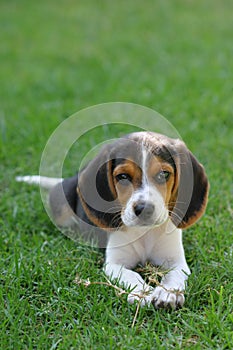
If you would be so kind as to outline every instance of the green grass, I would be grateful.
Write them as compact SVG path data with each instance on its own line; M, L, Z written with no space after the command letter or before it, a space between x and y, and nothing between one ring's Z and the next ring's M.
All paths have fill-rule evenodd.
M1 56L0 123L0 229L0 269L1 287L0 292L0 349L231 349L233 342L233 322L232 299L233 279L232 256L233 241L232 230L232 184L233 158L232 73L233 69L232 22L233 3L227 0L188 1L182 0L169 1L90 1L60 0L56 1L2 0L0 4L0 52ZM137 307L128 305L125 296L117 297L113 289L102 285L82 286L74 283L75 276L93 281L105 281L101 268L103 260L101 252L75 243L64 236L50 222L43 208L38 189L15 183L15 175L38 173L40 158L46 142L52 132L66 117L87 106L109 101L127 101L151 107L165 116L177 129L189 147L206 167L211 186L208 210L202 220L183 234L186 256L192 271L187 290L185 308L174 312L158 311L148 308L140 309L134 328L131 328ZM85 139L80 147L85 150L102 136L96 135L96 139ZM114 131L105 129L106 137L114 137ZM71 167L66 173L73 173Z

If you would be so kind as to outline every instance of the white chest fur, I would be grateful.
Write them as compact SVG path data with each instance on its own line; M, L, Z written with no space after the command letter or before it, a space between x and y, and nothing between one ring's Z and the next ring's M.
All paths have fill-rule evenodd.
M121 264L127 267L132 268L138 263L144 264L149 261L157 265L171 265L172 259L177 261L179 254L183 255L182 240L182 231L178 229L169 220L159 227L128 227L123 230L117 231L110 234L109 241L107 247L107 261Z

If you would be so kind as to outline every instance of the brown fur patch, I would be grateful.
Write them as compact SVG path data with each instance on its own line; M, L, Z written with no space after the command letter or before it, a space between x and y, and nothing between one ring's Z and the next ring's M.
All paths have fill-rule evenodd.
M136 189L140 187L142 180L142 172L139 166L131 160L128 159L123 163L119 165L114 169L113 176L118 199L122 206L124 206L127 202L132 194ZM121 183L116 180L116 176L120 175L121 174L125 174L129 175L132 180L127 186L122 185Z
M149 162L148 167L148 172L147 170L149 181L155 185L157 189L161 194L164 200L167 207L169 206L169 203L171 199L172 190L174 186L175 178L174 170L172 166L170 164L159 157L155 156L152 156ZM170 174L168 181L162 184L160 184L156 183L155 178L155 176L161 171L168 171Z

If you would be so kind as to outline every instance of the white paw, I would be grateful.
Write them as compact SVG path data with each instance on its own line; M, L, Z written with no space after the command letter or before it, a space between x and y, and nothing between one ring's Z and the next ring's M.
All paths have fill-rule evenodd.
M184 294L182 291L174 290L168 290L163 287L159 287L161 286L155 288L152 295L151 296L151 301L156 309L162 308L171 309L175 309L180 308L183 306L185 299Z

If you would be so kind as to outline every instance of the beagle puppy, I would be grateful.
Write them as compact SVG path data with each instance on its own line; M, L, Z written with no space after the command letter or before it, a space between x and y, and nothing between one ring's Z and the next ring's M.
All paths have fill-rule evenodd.
M50 190L49 201L53 217L57 225L61 227L70 227L85 224L90 228L98 228L100 236L107 232L107 240L104 270L107 276L130 289L128 300L131 304L136 300L140 300L141 305L152 303L155 308L174 308L183 307L185 283L190 271L186 261L182 241L182 229L186 229L193 224L202 216L206 207L209 187L207 178L203 167L188 149L182 141L151 132L135 132L104 146L97 156L91 161L74 177L66 179L58 179L35 176L18 177L17 180L32 183L37 183ZM133 270L139 263L143 265L147 262L161 266L167 271L158 286L153 288L143 280L140 274Z

